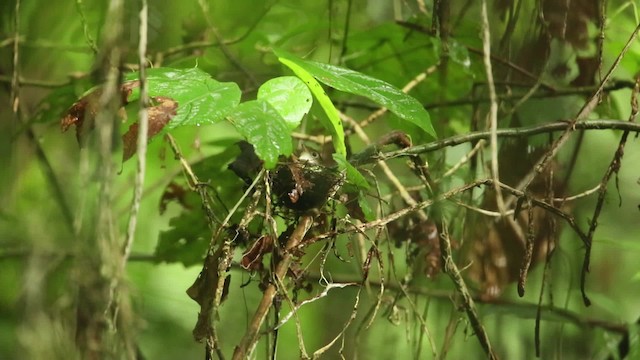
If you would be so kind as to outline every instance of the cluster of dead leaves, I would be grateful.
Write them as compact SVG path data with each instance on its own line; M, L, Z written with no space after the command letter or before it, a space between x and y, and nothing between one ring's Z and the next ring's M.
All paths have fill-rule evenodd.
M95 126L96 117L102 108L101 102L103 91L100 87L83 96L66 111L61 120L60 124L63 132L67 130L74 124L76 128L76 137L80 145L84 143L87 135ZM151 106L147 108L148 118L148 126L147 139L151 139L156 135L161 132L164 128L177 113L178 102L169 97L161 96L156 96L151 98ZM131 125L126 133L122 136L123 148L123 162L132 157L136 153L137 145L139 123L136 121ZM129 104L129 98L134 89L140 86L140 81L126 81L120 86L121 103L123 107Z

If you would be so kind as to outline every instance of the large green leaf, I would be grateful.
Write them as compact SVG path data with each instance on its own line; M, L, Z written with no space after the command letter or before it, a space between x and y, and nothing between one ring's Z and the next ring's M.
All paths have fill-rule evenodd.
M279 57L279 61L291 69L300 79L306 83L309 89L317 100L327 116L327 118L320 118L324 127L331 132L334 146L336 153L344 155L346 158L346 147L344 141L344 129L337 110L320 84L316 81L314 77L303 68L294 62L285 57ZM279 52L275 54L279 56Z
M195 193L187 193L186 200L194 210L183 210L181 214L171 219L169 223L169 228L160 232L157 244L155 250L155 256L157 261L171 263L181 263L185 266L192 266L202 262L203 257L209 244L210 231L204 220L205 216L198 203L199 199Z
M269 80L262 85L258 90L257 99L269 102L278 112L286 122L290 130L294 129L299 125L303 118L310 110L312 103L312 96L310 90L299 78L292 76L284 76Z
M170 129L184 125L191 125L212 124L222 121L240 102L241 92L237 84L219 82L211 78L209 74L197 68L184 69L162 68L148 69L146 75L148 87L148 92L150 97L161 96L168 97L178 102L177 115L166 125L165 129ZM139 80L139 71L125 75L127 81ZM135 87L129 97L130 101L137 100L139 96L139 88Z
M280 61L292 69L300 77L299 71L294 70L293 65L309 74L321 82L338 90L366 97L375 102L387 108L401 118L416 125L435 138L436 133L432 125L429 114L417 100L388 83L355 71L332 65L302 59L282 51L275 51Z
M288 156L292 153L293 149L289 128L287 123L274 107L266 101L260 100L254 100L245 102L236 107L227 117L230 122L234 125L238 132L246 138L248 142L253 145L257 156L264 161L265 168L270 169L275 167L280 155Z

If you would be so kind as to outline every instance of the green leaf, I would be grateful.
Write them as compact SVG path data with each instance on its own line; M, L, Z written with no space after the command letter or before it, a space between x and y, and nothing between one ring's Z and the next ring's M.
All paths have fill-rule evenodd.
M629 351L626 357L628 359L638 359L640 356L640 324L636 323L634 324L630 324L628 329L629 331Z
M295 129L300 123L303 118L310 110L312 103L312 95L308 87L299 78L292 76L284 76L269 80L262 85L258 90L257 99L269 102L285 120L290 130Z
M285 119L267 101L259 100L254 100L245 102L236 107L233 111L227 118L235 127L239 133L245 137L247 141L253 145L257 156L264 161L265 168L270 169L275 167L280 155L288 156L292 153L293 149L290 133L291 132Z
M361 191L358 195L357 200L358 198L358 204L364 215L366 221L372 221L376 219L376 216L374 211L369 204L366 198L366 193L362 192Z
M169 221L170 228L160 233L157 245L155 251L156 260L170 263L180 262L186 267L201 263L209 244L210 231L203 220L205 216L200 208L197 207L198 203L195 200L191 202L197 210L193 211L184 211L178 216Z
M436 133L432 125L429 114L417 100L388 83L355 71L332 65L301 59L282 51L275 51L280 61L292 69L303 81L308 82L298 74L302 70L321 82L338 90L366 97L375 102L387 108L401 118L416 125L435 138ZM292 65L299 69L294 69Z
M333 154L333 158L337 163L339 168L346 170L346 175L347 181L356 186L362 189L369 189L370 185L361 173L351 164L347 161L345 156L341 154Z
M332 135L333 143L336 153L344 155L346 158L346 148L344 140L344 129L337 110L320 84L315 79L313 76L295 62L290 60L286 57L280 57L280 52L275 52L279 57L279 61L291 69L301 80L305 82L311 92L318 101L327 116L326 119L322 117L320 118L323 125Z
M184 69L162 68L147 69L147 79L149 97L162 96L168 97L178 102L177 115L166 125L166 129L170 129L185 125L215 124L221 121L240 103L241 91L236 83L223 83L215 80L207 73L197 68ZM139 99L139 88L135 87L129 97L130 102ZM139 71L125 75L127 81L139 80Z

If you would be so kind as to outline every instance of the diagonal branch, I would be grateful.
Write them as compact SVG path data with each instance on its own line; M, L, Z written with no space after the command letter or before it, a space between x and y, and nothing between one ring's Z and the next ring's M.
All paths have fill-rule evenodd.
M490 131L479 131L462 135L458 135L425 144L388 152L375 154L366 154L365 158L360 154L355 154L351 161L356 161L360 164L370 163L382 159L387 159L414 155L436 151L446 147L455 146L469 142L474 142L482 139L487 140L490 138ZM530 127L521 127L502 129L498 129L496 133L499 138L510 138L529 137L537 135L556 132L565 130L567 126L567 122L563 121L559 121ZM616 120L591 120L587 121L579 122L574 125L575 130L621 130L633 132L640 132L640 124L626 121Z
M478 339L488 358L492 360L497 358L492 348L487 334L479 319L474 300L469 292L465 282L461 275L459 270L452 257L451 242L448 233L447 224L443 222L443 233L440 238L440 246L442 253L443 264L444 272L448 274L455 286L458 293L462 296L463 302L462 306Z
M245 334L239 344L235 349L233 356L233 360L238 360L245 359L251 353L259 338L259 332L271 306L274 298L277 292L277 286L275 282L271 282L267 287ZM277 264L273 276L278 279L283 279L286 274L293 259L293 255L292 250L296 248L301 242L307 232L311 227L313 223L313 216L309 215L303 215L299 220L298 224L288 240L287 244L283 250L282 258Z

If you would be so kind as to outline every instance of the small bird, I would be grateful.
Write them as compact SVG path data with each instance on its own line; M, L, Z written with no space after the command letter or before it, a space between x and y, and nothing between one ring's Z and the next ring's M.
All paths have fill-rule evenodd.
M321 164L321 158L320 153L314 150L305 148L297 157L298 161L303 162L304 162L309 165L318 166L322 165Z

